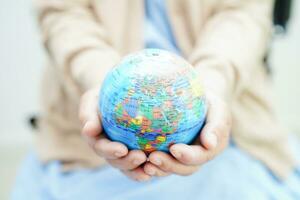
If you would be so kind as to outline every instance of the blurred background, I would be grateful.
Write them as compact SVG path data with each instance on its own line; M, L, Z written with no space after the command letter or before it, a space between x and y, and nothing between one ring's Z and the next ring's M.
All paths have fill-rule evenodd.
M28 118L33 114L38 113L39 107L38 98L39 82L45 56L41 45L31 0L2 0L0 10L0 112L0 184L0 199L7 199L10 189L13 184L17 168L22 159L32 147L34 133L28 125ZM270 64L272 68L275 88L277 111L283 124L291 133L296 133L300 138L300 108L299 104L300 100L300 58L299 54L300 36L300 1L294 1L293 3L291 19L288 25L288 31L286 35L279 35L274 38L271 49Z

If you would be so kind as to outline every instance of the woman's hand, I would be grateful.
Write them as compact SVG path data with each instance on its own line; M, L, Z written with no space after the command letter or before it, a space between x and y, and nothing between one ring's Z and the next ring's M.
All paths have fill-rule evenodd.
M121 143L111 141L104 136L102 132L101 120L99 116L98 109L98 103L99 99L98 92L98 88L87 91L83 96L82 95L79 112L79 117L83 127L82 130L82 135L86 140L95 153L102 157L106 159L106 161L114 167L119 169L126 175L130 178L136 180L141 181L145 181L150 179L150 175L146 174L141 166L142 164L146 162L147 158L144 152L140 150L135 150L129 151L125 145Z
M137 150L129 151L125 145L121 143L108 140L102 133L101 120L98 111L98 89L91 89L84 94L81 100L79 115L83 126L82 134L91 147L98 155L103 157L113 166L119 169L130 178L141 181L149 180L153 176L165 176L170 174L189 175L198 170L200 166L217 156L228 144L231 127L231 115L224 98L220 98L226 93L222 86L226 85L221 76L210 76L206 75L207 78L204 85L214 85L210 89L206 88L206 97L208 110L206 122L199 136L193 145L179 144L175 144L170 147L170 154L158 151L153 152L147 157L143 151Z
M148 175L155 176L165 176L169 174L188 175L193 173L198 170L200 166L217 156L227 145L229 140L229 136L231 127L231 116L225 102L219 97L211 93L207 93L206 97L207 99L208 110L206 122L197 141L193 145L179 144L175 144L170 147L170 151L171 155L163 152L158 151L154 152L149 155L149 161L144 166L144 170Z

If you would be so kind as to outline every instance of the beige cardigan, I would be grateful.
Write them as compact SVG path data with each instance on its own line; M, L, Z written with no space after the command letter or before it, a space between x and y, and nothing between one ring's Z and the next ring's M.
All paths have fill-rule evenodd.
M52 160L60 160L64 162L66 167L95 167L105 162L93 153L80 136L80 124L78 118L78 105L81 94L89 88L99 85L103 79L106 71L119 61L120 57L132 52L143 48L143 26L144 12L142 0L40 0L36 2L43 41L49 56L49 64L44 74L42 89L42 117L39 134L37 134L37 148L41 160L45 162ZM201 67L203 75L211 70L217 70L223 74L232 92L230 103L233 115L233 121L232 138L239 147L266 164L278 177L286 177L291 171L294 165L294 161L288 149L287 134L278 126L278 122L274 114L271 101L270 82L264 66L263 59L267 49L271 32L271 16L273 4L271 0L167 0L167 10L177 42L185 58L189 60L192 64Z

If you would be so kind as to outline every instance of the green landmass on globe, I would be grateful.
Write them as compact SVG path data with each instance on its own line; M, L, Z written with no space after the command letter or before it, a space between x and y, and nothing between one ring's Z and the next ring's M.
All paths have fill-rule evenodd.
M113 68L104 81L100 94L100 111L105 132L110 139L124 143L131 149L140 149L146 152L151 152L157 150L168 151L169 146L175 143L190 143L198 134L204 123L206 111L204 92L196 73L190 65L180 57L165 51L154 49L148 49L126 57L118 66Z

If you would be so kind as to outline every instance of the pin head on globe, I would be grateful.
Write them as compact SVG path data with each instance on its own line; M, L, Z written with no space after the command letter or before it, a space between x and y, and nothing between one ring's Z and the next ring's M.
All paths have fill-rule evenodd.
M120 142L124 144L130 149L139 149L148 153L154 151L163 151L168 152L169 147L173 144L180 143L190 144L199 133L204 123L206 114L206 107L203 88L199 79L192 66L182 58L169 52L157 49L146 49L130 55L126 57L108 73L102 85L100 92L99 108L102 120L102 124L106 134L111 140Z

